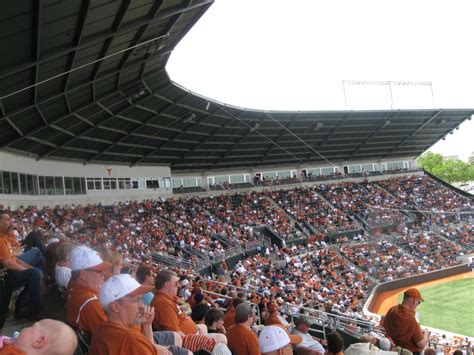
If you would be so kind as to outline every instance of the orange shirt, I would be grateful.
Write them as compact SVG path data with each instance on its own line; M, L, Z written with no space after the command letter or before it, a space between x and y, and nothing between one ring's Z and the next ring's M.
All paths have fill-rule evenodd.
M181 331L185 334L194 334L198 331L196 325L192 320L192 319L183 312L181 310L175 302L173 298L159 291L158 290L150 305L155 309L154 325L158 330L177 331Z
M391 337L395 344L413 352L419 352L423 350L415 344L423 339L423 333L421 328L415 318L415 310L411 310L401 305L397 305L390 308L384 319L383 325L386 331L387 335Z
M27 353L17 348L13 345L7 345L0 350L0 354L3 355L27 355Z
M236 324L229 329L226 334L228 341L228 346L234 355L260 355L259 341L255 333L245 326L241 324Z
M0 261L4 260L16 257L15 256L11 245L9 236L2 234L0 234Z
M68 292L66 308L67 314L67 319L69 323L82 330L91 336L99 325L107 321L107 317L99 301L97 293L83 286L78 285L77 282L71 281L68 286Z
M97 327L93 334L89 353L96 355L122 354L133 355L156 355L158 352L150 340L140 333L112 322L106 322Z
M235 324L235 309L232 305L227 311L225 315L224 316L224 326L227 331L231 326Z

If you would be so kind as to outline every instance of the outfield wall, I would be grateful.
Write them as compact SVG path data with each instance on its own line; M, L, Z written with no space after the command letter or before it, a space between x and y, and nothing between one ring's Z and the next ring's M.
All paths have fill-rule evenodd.
M407 287L413 286L418 284L435 280L467 272L471 270L471 269L469 264L462 264L456 266L412 276L378 284L372 290L367 302L364 307L364 313L369 313L373 314L373 307L378 298L381 293Z

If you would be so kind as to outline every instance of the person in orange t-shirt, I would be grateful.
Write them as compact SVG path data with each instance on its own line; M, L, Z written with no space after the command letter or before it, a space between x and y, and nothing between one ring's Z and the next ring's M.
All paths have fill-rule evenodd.
M242 302L241 304L237 305L235 311L235 324L227 330L228 344L229 348L234 355L261 355L259 344L259 341L256 335L251 329L254 319L253 313L250 306Z
M76 350L78 343L76 335L70 327L60 321L48 319L44 319L33 324L29 327L23 328L19 335L12 344L3 345L0 349L0 355L7 355L26 354L31 355L39 354L60 353L66 355L72 355Z
M411 351L416 355L421 353L428 343L429 336L429 332L422 330L415 317L415 309L424 300L419 291L415 288L410 288L405 291L402 303L390 308L385 317L383 323L386 333L393 341L396 345Z
M227 339L225 335L221 334L207 334L207 327L203 324L196 325L190 317L185 314L178 306L175 301L178 288L179 278L175 272L168 270L163 270L156 276L155 283L156 294L151 304L155 309L155 312L153 324L156 329L161 330L169 330L178 332L183 338L183 347L193 351L197 351L202 349L211 352L216 343L227 344Z
M128 274L119 274L111 277L104 283L100 290L99 298L101 306L104 308L108 316L108 320L97 327L93 334L89 353L96 355L121 354L136 355L145 355L168 354L171 349L154 343L153 333L151 325L154 317L154 308L142 304L141 295L151 291L153 286L142 286ZM133 329L135 324L141 324L143 332L143 334ZM187 350L181 349L185 353L190 354Z
M85 246L79 246L71 251L71 263L72 275L68 286L66 310L68 322L79 330L83 332L86 338L90 339L92 334L98 326L106 321L107 317L100 303L98 298L100 287L103 283L104 279L104 272L110 268L111 264L102 260L97 252Z

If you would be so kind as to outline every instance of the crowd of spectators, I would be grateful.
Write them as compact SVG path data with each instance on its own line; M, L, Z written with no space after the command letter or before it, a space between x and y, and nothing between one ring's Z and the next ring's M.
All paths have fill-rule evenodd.
M311 224L319 231L326 234L343 231L359 229L360 227L357 223L349 218L347 214L336 208L332 207L320 197L312 187L300 187L290 190L282 190L270 192L269 193L273 200L287 213L300 222L306 222Z
M386 191L375 183L371 182L354 183L352 182L344 182L336 184L323 184L315 187L318 192L334 206L348 214L353 214L357 215L368 223L372 227L382 226L395 224L406 223L409 219L407 215L399 211L401 205Z
M438 182L426 176L414 175L410 176L395 177L388 180L379 181L378 184L391 193L396 197L401 205L406 204L417 207L422 210L436 213L438 217L444 212L472 211L473 207L472 199L453 192Z
M261 247L262 241L255 231L257 227L267 227L283 238L283 247L274 247L274 253L270 255L264 247L261 254L244 259L229 276L223 269L221 277L230 276L233 286L249 290L249 299L256 301L277 299L286 305L281 310L307 306L359 319L365 319L361 311L374 278L385 281L438 269L457 264L456 257L473 249L473 223L448 224L441 228L424 231L419 227L402 231L393 236L369 242L361 235L354 238L340 237L342 244L339 250L327 244L324 237L326 233L354 229L345 212L362 216L372 223L404 223L406 215L400 214L367 216L362 208L368 204L392 208L400 206L401 196L408 196L409 203L427 208L420 199L424 192L432 202L431 209L435 208L433 200L440 199L456 210L471 208L470 201L442 187L440 195L436 192L437 183L425 179L408 177L403 183L397 180L358 184L348 183L324 185L269 192L246 192L237 194L204 197L160 199L137 202L117 203L110 206L97 205L45 208L29 207L7 212L13 217L11 238L25 241L28 248L41 250L45 257L51 252L54 258L46 258L45 270L63 290L71 277L70 253L76 244L86 244L99 251L103 259L110 262L110 269L103 271L106 278L118 273L131 264L152 267L152 252L159 252L189 259L197 259L199 254L186 254L187 247L194 248L204 255L224 254L230 246L252 243ZM192 285L189 289L189 302L193 304L195 296L205 290L217 293L231 294L233 287L200 281L194 270L176 269L178 276ZM314 225L321 234L309 235L305 244L290 246L291 236L300 235L290 217L300 222L306 221ZM269 259L275 255L282 256L279 264L273 264ZM396 181L404 189L391 190ZM318 193L324 196L333 206L324 201ZM37 241L43 240L48 248ZM448 197L444 189L453 196ZM212 298L206 298L211 305Z
M380 240L373 242L358 243L346 245L341 247L341 253L351 260L355 265L367 271L368 274L384 282L440 269L441 268L455 265L459 263L456 259L456 251L460 251L461 247L455 245L450 242L435 236L425 236L422 234L415 235L410 233L406 235L397 236L389 240ZM443 249L445 245L453 249Z

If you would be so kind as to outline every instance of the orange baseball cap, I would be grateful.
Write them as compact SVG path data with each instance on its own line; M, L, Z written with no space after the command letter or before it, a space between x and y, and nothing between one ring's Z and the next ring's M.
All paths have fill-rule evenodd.
M424 301L424 300L421 295L418 289L414 288L409 288L404 292L404 296L407 297L409 297L417 300Z

